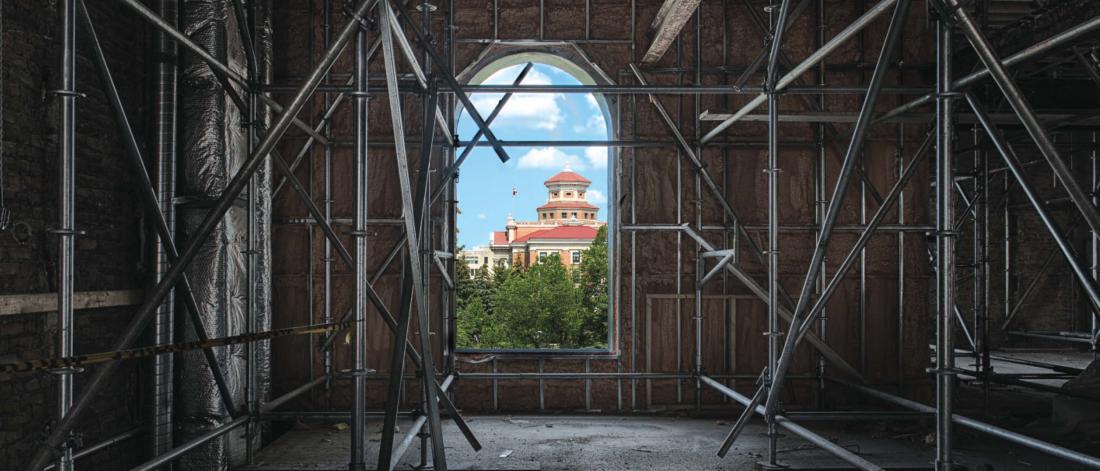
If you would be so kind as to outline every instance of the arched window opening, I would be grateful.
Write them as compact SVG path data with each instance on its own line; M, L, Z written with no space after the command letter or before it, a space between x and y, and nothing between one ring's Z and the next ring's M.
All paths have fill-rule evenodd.
M459 261L469 256L494 262L459 266L456 287L456 316L458 347L464 350L586 350L606 350L609 346L609 276L608 245L611 150L606 143L611 139L610 112L604 96L558 89L541 89L530 92L514 92L490 124L494 134L506 144L511 160L502 164L490 147L481 144L472 151L461 166L456 190ZM481 68L467 82L472 85L503 85L564 87L595 84L591 76L574 63L552 54L526 52L503 57ZM506 94L475 92L470 99L486 119ZM473 139L479 129L462 109L458 110L457 133L461 140Z

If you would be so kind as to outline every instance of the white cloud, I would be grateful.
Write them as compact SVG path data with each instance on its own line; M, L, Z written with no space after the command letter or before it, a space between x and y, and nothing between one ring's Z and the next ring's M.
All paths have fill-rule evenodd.
M539 93L517 93L512 95L494 122L499 125L521 126L545 130L554 130L566 119L559 103L565 97L561 94ZM478 111L484 118L489 115L502 97L502 94L475 94L471 100ZM498 71L486 79L482 84L489 85L511 85L522 66L516 65ZM525 85L551 85L551 77L532 69L520 84Z
M590 94L586 94L585 97L586 101L592 109L598 111L602 111L599 104L594 95Z
M588 167L586 160L575 155L566 153L555 147L542 147L532 149L519 158L517 166L522 169L536 169L559 170L563 169L567 164L574 170L583 170Z
M588 161L588 164L593 168L606 168L608 163L608 148L604 147L587 147L585 150L585 155Z
M604 205L607 201L607 197L603 193L598 190L592 189L588 189L586 199L591 203L597 205Z
M478 213L477 215L477 219L483 220L487 218L487 215L484 213Z
M602 113L595 114L589 117L585 124L586 128L591 131L595 131L606 132L607 127L605 118Z

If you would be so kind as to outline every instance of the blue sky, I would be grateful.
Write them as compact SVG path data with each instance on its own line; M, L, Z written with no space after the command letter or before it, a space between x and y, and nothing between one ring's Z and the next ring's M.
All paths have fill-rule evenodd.
M589 202L599 207L601 221L607 218L608 159L606 147L507 147L511 160L502 164L490 146L475 148L461 167L457 187L459 215L457 219L459 244L468 247L488 244L489 232L503 229L509 213L517 220L534 221L536 217L535 208L546 201L547 191L542 182L568 165L593 182L587 194ZM604 140L608 138L607 124L598 103L591 94L518 93L513 95L490 127L498 138L504 140ZM573 76L553 66L536 63L523 81L523 85L581 85ZM483 84L510 85L521 72L523 64L502 69L489 77ZM500 99L501 94L474 94L472 100L482 117L487 117ZM461 140L472 139L478 128L465 112L458 119L458 134ZM512 187L518 189L518 194L512 198Z

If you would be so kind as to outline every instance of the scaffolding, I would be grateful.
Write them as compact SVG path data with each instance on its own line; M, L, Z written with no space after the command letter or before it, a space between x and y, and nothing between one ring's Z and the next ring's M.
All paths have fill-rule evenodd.
M324 0L324 53L299 83L271 83L259 64L255 1L231 0L249 66L243 75L196 44L176 23L174 0L159 0L157 12L138 0L116 0L159 30L158 49L171 57L177 49L206 64L249 119L248 156L184 245L174 243L175 65L165 61L157 65L155 157L143 156L83 0L61 0L61 82L54 94L60 105L58 260L58 357L73 358L73 291L75 163L77 38L84 34L115 117L158 241L156 282L116 344L116 353L133 349L151 324L161 351L201 350L232 420L182 444L171 440L172 417L154 407L155 456L135 469L155 469L212 440L244 427L251 462L261 422L289 417L347 417L351 422L349 469L366 470L366 417L382 415L383 427L377 469L392 469L418 438L422 464L447 470L441 421L453 420L474 450L481 446L454 404L452 390L458 380L492 381L495 405L498 381L538 379L540 409L546 380L584 381L586 408L591 408L592 380L615 380L620 411L637 410L639 382L669 378L695 383L695 407L701 410L703 389L710 388L744 407L717 453L724 456L754 414L768 423L769 465L776 465L780 427L865 470L883 468L797 423L805 414L783 411L780 395L791 380L809 381L824 390L826 381L917 413L894 418L935 416L936 470L953 470L953 428L960 425L1097 470L1100 459L954 413L956 376L968 374L986 383L1005 379L992 372L990 346L990 247L1001 239L1005 245L1003 330L1008 330L1045 271L1061 256L1085 295L1092 318L1082 332L1008 332L1015 335L1087 344L1094 352L1100 342L1100 213L1097 209L1100 174L1092 130L1090 188L1083 187L1053 141L1053 132L1069 126L1093 127L1092 116L1046 116L1033 110L1011 70L1052 52L1069 50L1099 85L1097 57L1075 46L1100 28L1097 16L1003 58L991 45L982 24L960 0L928 0L936 44L934 89L886 83L890 71L903 68L897 59L911 0L877 0L833 37L825 38L825 0L780 0L763 19L748 1L743 2L767 44L748 68L719 67L733 85L704 85L700 34L696 38L691 84L650 86L647 74L661 73L638 59L617 77L622 85L520 86L459 84L455 61L455 44L563 43L582 51L588 43L634 43L636 5L631 1L630 40L594 39L591 33L592 4L586 0L583 38L547 41L544 34L545 2L539 1L537 37L501 40L497 2L493 1L491 38L456 37L454 1L417 4L418 17L401 1L359 0L339 14L333 0ZM686 171L695 182L695 196L676 187L677 221L639 224L634 203L629 214L614 213L612 241L631 240L629 254L614 244L612 297L631 296L630 312L616 312L637 326L637 236L641 233L675 234L679 267L686 247L696 251L693 279L676 280L677 300L693 299L694 347L689 371L658 373L638 371L636 330L630 345L620 345L613 372L591 372L591 363L606 360L602 355L568 355L584 362L584 373L543 372L542 364L555 356L515 357L538 360L539 372L497 372L498 358L491 358L492 372L459 372L455 331L455 176L474 146L490 146L501 161L509 160L509 146L606 146L614 150L614 184L633 198L636 168L617 163L636 148L663 147L677 151L677 172ZM292 331L319 336L309 354L322 356L323 373L279 397L265 400L257 383L258 342L290 332L262 331L257 324L255 283L248 282L248 324L242 339L216 339L208 335L186 274L201 245L240 197L246 198L249 217L247 275L257 276L257 171L269 162L280 175L272 195L289 186L311 217L279 222L319 228L324 235L320 323ZM850 363L828 345L824 311L850 273L859 273L860 323L866 318L865 252L873 235L884 233L897 238L898 306L915 293L905 293L906 238L927 233L935 240L930 255L935 274L934 407L863 385L863 365ZM671 136L668 140L552 141L502 141L490 125L515 91L526 93L596 93L628 97L616 106L637 115L638 99L648 100ZM742 286L767 305L767 366L758 375L709 374L702 353L704 288L715 281ZM73 427L112 373L117 359L102 363L74 396L73 377L85 363L75 359L49 369L59 380L58 422L27 469L72 470L77 458L135 437L134 430L79 450L72 444ZM767 225L747 226L701 157L705 148L767 150ZM1066 229L1056 221L1000 126L1016 119L1039 150L1090 235L1088 257L1081 257L1069 239L1079 224ZM1011 289L1009 192L1020 191L1056 243L1040 270L1016 297ZM780 225L780 154L791 148L814 151L815 225ZM906 131L897 132L897 178L887 193L880 194L860 166L868 131L881 122L931 126L912 155L904 155ZM883 16L889 19L869 81L861 87L827 85L827 57ZM367 161L373 146L393 147L401 198L400 219L370 219ZM788 296L778 282L781 232L812 232L815 242L800 291ZM686 136L657 96L688 97L698 112L702 95L746 96L748 103L730 114L695 113L692 136ZM352 410L333 414L276 410L293 399L339 379L353 382ZM354 151L354 218L333 218L332 150L342 144ZM368 305L381 316L395 338L389 373L383 377L366 367ZM924 203L906 199L905 189L924 165L934 169L935 225L907 222L904 206ZM213 346L247 344L246 403L233 401ZM783 53L784 36L794 19L813 8L817 49L795 64ZM393 225L401 234L372 276L366 262L370 225ZM971 320L959 309L958 294L967 289L956 254L963 224L972 224ZM393 142L368 142L369 101L384 98L393 127ZM355 275L352 309L334 313L333 263L344 263ZM323 205L294 174L323 145ZM383 272L403 260L400 304L393 310L373 288ZM348 325L356 338L354 369L335 371L330 347ZM724 225L705 225L699 209L693 222L684 220L678 206L706 199L720 206ZM183 302L198 343L174 345L172 298ZM730 127L749 121L767 123L766 142L719 140ZM794 351L805 340L818 352L813 375L788 375ZM331 132L338 108L353 105L354 142L339 144ZM841 262L827 274L825 256L839 232L859 234ZM826 113L825 97L838 94L862 96L858 114ZM275 151L291 127L299 127L309 138L289 162ZM991 114L975 88L992 82L1013 113ZM952 69L953 55L964 40L982 66L965 76ZM815 135L810 141L780 140L780 122L810 123ZM860 224L840 224L839 217L854 187L861 198ZM387 400L383 411L367 410L368 381L384 381ZM504 93L492 113L484 118L469 100L474 93ZM458 140L454 122L461 107L480 130L471 140ZM419 381L421 397L412 413L399 409L405 382ZM325 110L315 125L296 117L321 94ZM426 334L410 338L414 311L421 330L440 317L439 341ZM826 147L844 146L835 176L826 171ZM885 113L876 112L886 96L918 96ZM420 116L406 116L402 96L417 95L423 104ZM990 214L1003 206L1004 238L993 237ZM355 73L345 77L331 72L343 55L351 55ZM797 98L815 111L785 114L780 103ZM729 387L729 380L759 381L751 397ZM956 150L960 131L973 128L974 150ZM899 389L903 380L903 321L897 326ZM371 81L367 64L380 53L385 77ZM404 123L421 119L420 142L406 140ZM742 266L746 257L767 267L763 281ZM989 201L995 177L1003 176L1004 202ZM171 379L172 363L159 356L153 374ZM957 350L977 358L974 371L956 364ZM345 246L336 225L352 226L353 248ZM442 15L444 37L432 39L433 15ZM401 436L396 429L398 417L412 417L413 425ZM761 69L765 78L762 87L744 84ZM437 270L444 289L432 290L429 278ZM284 105L271 98L274 92L293 92ZM842 136L832 125L851 122L852 131ZM970 344L954 345L960 328ZM429 210L442 201L442 221ZM151 181L146 162L159 163ZM315 296L311 262L308 296ZM398 74L401 59L413 76ZM969 166L961 162L968 151L975 153ZM619 342L618 325L612 325L611 339ZM914 111L932 103L932 114ZM702 123L719 122L704 134ZM998 155L1005 167L989 166ZM751 114L766 105L767 115ZM406 358L416 371L405 372Z

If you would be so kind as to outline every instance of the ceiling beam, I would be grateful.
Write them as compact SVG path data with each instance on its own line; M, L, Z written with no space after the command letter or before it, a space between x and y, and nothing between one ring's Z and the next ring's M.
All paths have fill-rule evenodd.
M651 26L650 34L653 39L651 45L641 61L646 64L652 64L659 60L669 48L699 4L701 0L665 0L657 14Z

